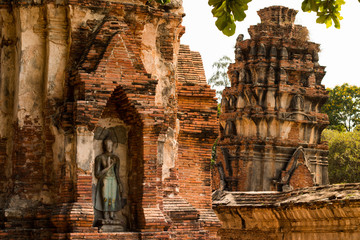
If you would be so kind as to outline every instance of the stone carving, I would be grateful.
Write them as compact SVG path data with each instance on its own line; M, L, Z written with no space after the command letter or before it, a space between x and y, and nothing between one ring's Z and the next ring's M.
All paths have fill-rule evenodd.
M303 111L304 107L304 100L303 96L302 96L298 94L296 95L292 98L291 105L292 110L297 111Z
M242 61L243 59L243 54L240 46L236 46L235 49L235 57L237 61ZM243 34L239 34L237 38L237 42L238 42L242 41L244 36Z
M277 57L277 50L275 46L272 46L270 52L270 56L271 58L276 59Z
M288 75L285 69L283 68L281 68L280 71L280 83L285 84L289 83L288 82Z
M244 100L243 95L244 94L240 94L238 97L236 105L237 110L238 109L243 109L245 107L246 103Z
M266 75L266 67L260 66L262 67L257 67L256 71L257 75L257 82L261 84L264 83Z
M316 184L327 184L327 157L316 157L326 155L326 144L320 141L320 135L323 128L328 124L327 117L318 111L328 98L325 87L320 83L325 74L324 67L315 64L318 60L318 44L306 41L306 29L293 23L296 11L281 7L269 7L258 12L263 22L249 28L251 39L244 40L239 38L235 46L241 48L244 58L240 61L236 59L228 71L239 71L239 76L228 76L237 84L225 89L223 95L228 101L227 106L233 106L231 96L237 97L236 108L223 108L220 118L224 129L220 133L218 148L223 149L216 162L223 162L227 191L262 191L283 190L275 186L273 180L279 181L279 174L285 169L292 157L294 152L300 145L304 147L309 158L308 167L300 165L291 174L295 178L290 178L290 185L295 189ZM319 177L310 182L311 174L316 173ZM241 153L230 156L229 152L233 152L235 148ZM305 34L299 36L298 31ZM233 123L236 118L236 124Z
M285 112L287 113L283 113L280 115L282 120L286 120L290 121L295 120L299 118L299 116L303 116L303 120L312 121L316 121L316 116L312 116L308 114L306 114L302 112Z
M103 143L104 143L104 152L95 158L95 176L98 180L95 197L95 209L102 212L103 216L103 220L101 225L115 225L112 220L116 220L115 217L115 212L120 211L123 207L125 201L123 200L122 195L123 189L122 184L119 177L120 159L118 156L113 153L113 141L110 139L105 139ZM117 225L122 223L119 222Z
M241 61L243 60L243 57L242 52L240 47L236 47L235 50L235 54L236 60Z
M316 78L314 73L312 73L309 75L308 82L309 86L312 87L316 84Z
M244 68L241 68L239 71L239 75L238 79L239 83L244 83L246 80L246 72Z
M301 76L300 82L301 86L306 87L310 86L309 85L308 80L309 75L308 77L309 74L305 73L302 73Z
M280 56L282 60L288 60L288 52L286 48L287 47L282 47L280 52Z
M244 37L244 35L243 34L239 34L236 41L238 42L243 41Z
M251 46L249 54L249 59L254 59L256 55L256 50L255 46Z
M310 54L306 54L305 56L305 60L307 63L311 63L312 61L312 55Z
M234 110L236 107L236 100L237 102L236 97L232 96L230 96L229 101L229 106L231 110Z
M226 97L223 97L221 103L221 107L225 109L226 110L228 110L229 106L229 102Z
M266 48L264 44L262 43L261 43L258 48L258 56L261 57L265 57L266 55Z
M269 67L268 76L268 85L271 85L275 83L275 81L276 77L274 68L271 66Z

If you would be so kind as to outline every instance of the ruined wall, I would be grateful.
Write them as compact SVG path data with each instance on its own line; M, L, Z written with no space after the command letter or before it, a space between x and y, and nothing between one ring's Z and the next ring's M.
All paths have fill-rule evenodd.
M292 240L304 240L327 239L331 240L344 239L349 239L354 240L360 237L358 226L360 211L359 184L342 184L337 185L318 187L313 187L285 193L283 192L261 192L257 193L243 192L218 192L214 194L214 209L222 223L219 233L220 239L243 239L262 240L264 239L275 240L287 239Z
M218 171L215 171L218 188L234 191L254 191L287 190L328 183L327 168L327 145L321 142L321 133L328 123L327 115L320 112L321 107L327 99L327 93L321 81L325 74L324 67L320 66L318 62L319 45L308 41L308 33L306 28L294 24L296 11L280 6L276 6L263 9L258 12L262 23L249 28L251 39L243 40L243 36L239 34L235 49L235 63L230 64L228 71L231 85L223 91L220 120L220 135L217 147L217 163Z
M327 96L321 81L325 73L318 61L318 45L307 41L307 29L293 24L297 11L279 6L273 6L259 11L261 23L249 29L251 40L243 40L241 34L238 38L235 51L236 62L228 68L232 86L224 90L220 120L220 137L218 147L218 157L216 177L218 190L213 192L213 208L222 224L218 232L221 239L268 239L272 240L353 239L359 239L360 233L357 226L359 217L359 184L327 185L327 145L320 140L321 131L328 123L327 116L319 111Z
M183 15L181 1L175 1L165 6L145 1L76 0L64 1L0 1L1 64L0 69L1 83L0 94L1 104L0 123L0 166L5 177L0 180L0 236L6 239L79 239L86 235L88 239L161 239L201 239L216 238L216 229L219 223L211 208L210 188L210 149L216 134L216 105L213 92L206 84L199 55L192 52L190 59L180 51L180 38L184 31L181 22ZM126 185L124 195L128 203L119 216L126 224L127 233L99 233L96 225L100 215L93 207L94 189L98 181L94 176L94 159L102 152L101 143L107 137L114 138L115 152L121 159L120 177ZM188 80L189 86L182 80L187 78L183 71L177 71L177 65L189 61L193 66L186 72L199 81ZM194 129L197 133L188 135L186 128ZM192 105L199 96L203 104ZM191 121L197 116L201 118L196 122ZM189 196L192 190L197 198Z
M178 162L176 166L178 170L179 185L180 194L191 204L199 210L199 216L203 225L211 232L210 238L215 237L217 231L220 224L215 214L208 209L211 208L211 177L209 174L203 174L210 172L211 164L211 149L218 135L217 126L218 126L217 115L217 104L215 98L215 90L210 89L206 82L205 74L202 65L201 57L199 53L191 51L188 46L181 45L179 53L179 61L177 70L178 80L177 84L178 106L179 134L179 147ZM184 224L182 220L179 224Z

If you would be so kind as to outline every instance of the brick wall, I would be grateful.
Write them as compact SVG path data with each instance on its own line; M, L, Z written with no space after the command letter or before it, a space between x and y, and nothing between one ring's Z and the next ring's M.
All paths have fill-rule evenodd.
M306 176L297 178L300 182L296 187L327 184L327 163L326 156L326 144L321 141L321 133L328 123L326 114L321 113L320 109L328 97L326 90L321 81L325 74L324 69L318 62L319 45L307 40L308 33L306 28L294 24L296 11L282 6L273 6L258 11L262 22L249 28L250 39L244 40L242 34L238 37L235 47L235 63L230 64L228 71L231 86L224 89L222 99L220 121L220 134L217 146L217 163L218 171L222 171L222 175L217 172L216 185L220 188L222 182L222 188L233 191L273 191L285 189L288 184L281 181L281 173L287 166L299 146L303 147L309 161L309 169L315 177L309 183L310 178ZM315 174L314 169L318 169L321 174Z
M32 15L36 21L34 26L24 25L29 32L42 40L34 44L49 58L40 60L46 65L43 72L38 72L45 78L35 86L44 84L44 91L33 101L36 107L41 109L41 119L25 118L24 124L15 125L11 145L5 136L0 144L0 166L8 164L12 169L6 180L11 188L4 187L1 193L9 200L0 210L1 225L0 236L4 239L201 239L215 239L219 222L211 208L211 196L210 165L211 147L217 135L216 104L214 91L207 86L199 53L191 52L188 47L182 46L179 54L179 40L184 30L180 24L182 17L180 6L162 7L155 3L133 2L76 0L72 1L30 1L0 1L0 7L5 9L11 6L26 16ZM100 233L94 225L95 217L92 200L93 180L91 163L93 159L94 131L103 118L117 118L129 127L127 148L129 190L127 199L130 213L127 233ZM144 55L148 42L143 34L149 24L155 28L153 60L161 63L161 69L151 69ZM169 160L176 162L174 167L169 166L167 178L163 176L166 166L159 157L160 144L167 144L171 139L176 147ZM61 14L45 19L48 9L57 9ZM58 66L53 66L54 62L64 67L54 78ZM23 78L24 84L32 79ZM59 57L57 49L63 49Z
M297 239L301 240L324 239L358 239L360 234L357 227L359 211L359 193L358 195L359 183L353 184L344 184L305 188L300 190L285 192L217 192L214 196L214 209L223 223L219 231L220 239L269 239L273 240L284 239Z
M204 71L200 63L201 59L198 53L190 51L189 47L182 45L179 52L178 79L177 87L178 101L178 118L180 121L179 144L179 157L177 167L179 172L180 194L190 203L196 208L203 212L211 207L211 177L210 173L211 163L211 149L217 137L217 106L215 96L215 91L211 89L206 83ZM216 226L219 224L216 219L213 224Z

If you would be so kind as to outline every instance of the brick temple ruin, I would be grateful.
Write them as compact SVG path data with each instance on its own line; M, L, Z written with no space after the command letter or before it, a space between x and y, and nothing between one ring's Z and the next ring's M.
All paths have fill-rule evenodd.
M165 6L143 0L43 0L1 0L0 5L1 59L0 167L3 173L0 182L0 239L215 239L220 223L212 209L211 198L210 161L211 148L217 136L217 113L215 93L207 84L200 55L179 43L185 29L181 24L183 16L181 1L173 1ZM94 208L95 201L103 206Z
M326 144L320 141L320 134L327 124L327 117L318 111L327 97L321 80L325 73L324 68L318 64L319 45L307 41L307 29L294 25L295 11L282 7L272 7L260 11L262 23L250 28L251 39L243 41L240 35L236 44L236 61L229 70L232 86L224 91L222 113L218 122L215 92L207 85L200 54L181 44L180 40L185 31L181 23L184 16L181 0L175 0L164 6L144 0L0 0L0 26L1 40L0 63L0 167L2 171L0 182L0 239L244 239L359 239L360 200L358 184L321 186L327 183ZM220 124L216 168L210 165L211 149L217 137Z
M222 224L218 234L221 239L272 240L359 239L360 201L360 184L328 185L327 143L321 141L321 132L328 124L327 116L319 111L329 96L321 82L325 74L324 67L319 65L318 60L319 45L308 41L308 33L307 28L294 24L297 11L279 6L273 6L258 11L262 23L248 28L251 39L243 40L242 34L238 37L235 48L235 63L229 65L228 74L232 85L224 90L221 108L219 138L217 144L217 161L213 179L213 188L217 189L213 194L213 207Z
M327 155L327 145L321 141L321 132L329 124L326 114L320 112L321 107L326 101L328 97L327 92L321 82L325 74L324 69L318 62L319 45L308 41L308 32L305 27L294 25L296 11L283 7L271 7L263 9L258 12L262 23L249 28L251 39L243 40L241 34L236 43L235 50L235 63L229 65L229 74L231 85L223 91L220 120L220 134L217 146L217 163L221 171L222 188L232 191L264 191L288 189L296 189L318 185L328 184Z

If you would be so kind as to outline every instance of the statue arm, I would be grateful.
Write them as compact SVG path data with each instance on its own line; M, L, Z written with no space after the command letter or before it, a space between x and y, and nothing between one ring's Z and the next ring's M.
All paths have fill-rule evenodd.
M116 156L116 175L115 173L119 187L120 194L122 194L123 190L123 188L119 174L120 174L120 158Z
M95 159L95 176L98 180L101 176L101 158L97 157Z
M114 163L107 167L103 169L101 169L101 158L99 157L98 156L95 160L95 177L99 179L103 177L106 173L114 164Z

